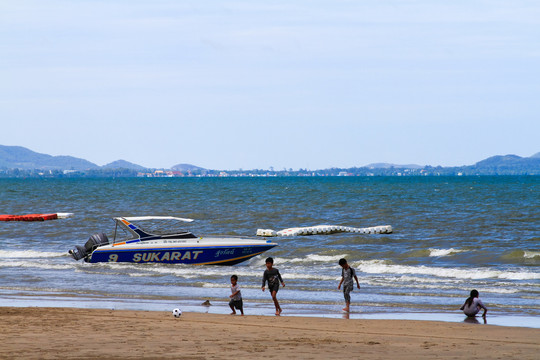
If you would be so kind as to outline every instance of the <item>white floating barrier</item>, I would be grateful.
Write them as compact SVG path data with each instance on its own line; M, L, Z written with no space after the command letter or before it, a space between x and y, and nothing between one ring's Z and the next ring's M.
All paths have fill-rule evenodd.
M319 234L330 234L334 233L347 232L369 234L389 234L393 232L392 226L388 225L362 228L358 228L342 226L328 225L316 225L318 226L306 227L297 227L284 229L277 232L271 229L258 229L256 234L259 236L271 237L276 236L305 236Z
M63 219L71 217L75 214L72 213L57 213L57 217L60 219Z
M274 230L270 229L259 229L258 228L256 236L272 237L277 236L276 232Z

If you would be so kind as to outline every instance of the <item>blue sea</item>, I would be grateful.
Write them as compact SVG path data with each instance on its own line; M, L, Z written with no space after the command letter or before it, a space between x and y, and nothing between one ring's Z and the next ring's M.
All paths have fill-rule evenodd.
M287 285L277 293L285 315L315 316L357 319L412 319L463 322L466 317L458 310L472 289L477 289L489 310L486 323L540 328L540 177L500 177L354 177L194 178L48 179L0 179L0 214L71 212L72 218L38 222L0 222L0 306L42 306L170 311L179 306L183 311L229 313L230 275L238 274L246 314L271 315L275 312L269 294L260 290L265 257L272 256ZM393 234L362 234L356 233L272 238L279 246L236 266L196 266L153 264L91 264L73 260L66 252L76 245L83 245L92 233L103 232L111 236L114 229L113 216L169 215L196 219L185 227L196 235L220 234L254 236L258 229L281 229L322 224L364 227L392 225ZM337 261L344 256L357 271L361 287L352 293L352 313L342 314L343 294L337 288L342 273ZM213 306L201 306L207 299Z

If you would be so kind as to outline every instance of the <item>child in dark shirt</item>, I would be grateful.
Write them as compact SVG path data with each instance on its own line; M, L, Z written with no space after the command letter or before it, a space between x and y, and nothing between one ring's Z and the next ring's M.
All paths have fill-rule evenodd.
M268 288L270 292L275 306L276 312L275 314L278 316L282 313L282 310L277 299L277 293L279 289L279 282L285 288L285 284L281 276L278 269L273 268L274 259L270 257L265 260L267 270L264 271L262 283L262 291L265 291L266 282L268 282Z

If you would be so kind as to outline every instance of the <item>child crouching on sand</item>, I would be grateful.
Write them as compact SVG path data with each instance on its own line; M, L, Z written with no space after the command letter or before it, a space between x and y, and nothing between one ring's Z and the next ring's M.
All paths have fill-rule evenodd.
M238 279L237 275L232 275L230 280L231 282L231 292L229 305L231 309L232 310L231 315L236 315L236 309L240 311L242 316L244 315L243 308L243 302L240 289L238 282L237 284Z
M463 310L464 314L470 317L475 317L478 312L482 309L484 310L482 317L486 318L487 309L484 305L479 297L479 292L476 290L471 290L470 295L460 309Z

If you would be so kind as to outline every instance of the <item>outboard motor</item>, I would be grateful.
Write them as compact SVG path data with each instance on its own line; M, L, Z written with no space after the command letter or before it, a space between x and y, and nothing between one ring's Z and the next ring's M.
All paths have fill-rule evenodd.
M88 255L84 247L76 245L74 249L69 250L68 253L76 260L80 260L84 258Z
M108 237L103 233L92 234L84 246L74 246L76 247L68 252L70 253L75 260L79 260L87 257L97 248L104 245L108 245L109 243Z

